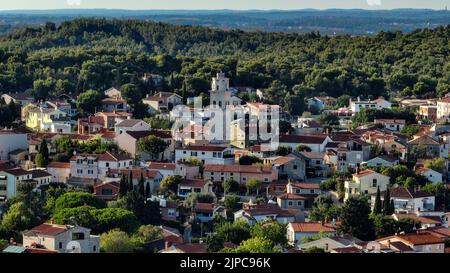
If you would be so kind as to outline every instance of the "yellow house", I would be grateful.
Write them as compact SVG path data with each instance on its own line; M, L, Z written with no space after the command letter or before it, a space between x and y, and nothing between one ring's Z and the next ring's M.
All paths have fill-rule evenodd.
M230 125L230 144L236 148L245 149L247 143L246 138L245 125L245 121L244 119L240 119L238 120L232 121Z
M57 109L45 108L40 107L29 110L26 120L26 126L31 129L38 131L47 131L57 133L70 133L71 129L70 118L68 118L66 113L62 111Z
M353 175L351 181L345 181L344 185L345 191L345 195L344 200L346 200L350 197L355 195L366 194L370 195L371 194L376 194L378 186L381 191L385 191L390 183L390 177L384 175L376 172L372 170L366 169L368 170L359 171Z

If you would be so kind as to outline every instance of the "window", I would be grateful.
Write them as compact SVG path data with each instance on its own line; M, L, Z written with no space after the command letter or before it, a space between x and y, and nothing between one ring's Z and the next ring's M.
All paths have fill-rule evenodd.
M95 162L92 160L88 160L88 164L91 165Z
M319 165L321 164L321 161L320 160L316 160L316 164Z
M81 169L77 169L77 174L83 174L83 170Z
M63 247L62 241L61 243L60 241L58 245L59 249L62 249Z
M85 236L85 234L81 232L82 233L72 233L72 240L76 241L77 240L84 240Z
M293 169L296 170L297 170L298 166L297 168L297 165L293 165Z
M302 201L298 201L297 204L298 206L302 206Z
M377 187L377 179L373 179L372 183L372 187Z
M310 191L311 194L314 194L314 190L312 188Z
M88 170L88 174L91 175L95 174L94 173L93 170Z
M292 204L292 201L289 201L288 204L290 206L292 206L293 202Z
M216 158L217 156L217 152L213 152L213 157Z
M97 251L97 247L95 246L93 246L93 252L96 252Z

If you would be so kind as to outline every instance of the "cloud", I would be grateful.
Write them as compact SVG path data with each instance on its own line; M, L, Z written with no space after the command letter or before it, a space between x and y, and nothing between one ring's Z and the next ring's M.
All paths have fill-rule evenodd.
M67 5L72 6L80 6L81 4L81 0L67 0Z
M366 0L368 5L371 6L381 6L382 2L381 4L381 0Z

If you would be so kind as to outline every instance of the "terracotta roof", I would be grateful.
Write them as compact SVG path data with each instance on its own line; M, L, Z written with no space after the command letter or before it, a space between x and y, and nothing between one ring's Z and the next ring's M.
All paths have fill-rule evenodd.
M52 236L56 236L66 231L70 228L69 226L44 223L40 225L33 228L24 235L31 236L41 235Z
M175 93L169 92L159 92L153 96L146 98L142 99L144 100L151 101L158 101L162 99L163 100L167 99L173 95L180 96Z
M320 184L316 183L291 183L291 186L295 188L304 189L320 189Z
M318 152L300 152L300 154L306 158L311 159L323 159L325 154L326 153Z
M432 227L428 228L425 230L419 232L427 232L438 237L445 238L445 239L450 238L450 228L442 227L444 226L440 226L438 227Z
M268 174L273 172L271 171L273 171L271 167L265 167L249 165L214 165L210 164L212 165L205 165L204 170L204 172L226 172L247 173L255 173L259 174L264 173Z
M253 216L264 215L277 215L281 213L282 213L283 210L276 204L264 204L260 205L256 205L249 208L243 209L246 213Z
M423 174L429 171L434 171L428 168L422 167L418 167L420 168L416 168L415 171L416 174Z
M197 203L195 206L195 212L204 213L212 213L215 207L215 204L213 203Z
M398 220L403 219L413 219L418 221L423 224L434 224L439 225L442 223L439 217L435 216L418 216L415 214L395 214L395 216Z
M52 162L46 167L49 168L63 168L70 169L70 163L68 162Z
M272 164L277 165L283 165L296 159L295 157L285 156L281 156L272 161Z
M308 197L301 195L289 193L285 193L278 196L276 197L283 200L300 200L309 199Z
M185 244L177 245L176 248L185 253L206 253L207 251L207 245L203 243L201 244Z
M353 176L357 177L361 177L371 174L378 174L378 173L372 170L368 169L360 171L358 173L354 173Z
M331 251L338 253L363 253L363 250L353 246L351 246L349 247L335 248Z
M147 137L152 135L163 139L171 139L172 137L171 132L169 131L155 130L151 130L153 131L126 131L126 133L135 139L138 140L142 138Z
M443 239L426 232L422 232L424 233L420 233L404 234L391 236L379 239L376 241L383 241L388 240L394 238L396 238L408 244L414 245L415 246L419 245L440 244L444 244L445 240Z
M174 163L168 163L152 162L151 161L147 162L147 164L150 169L156 169L171 170L175 170L176 168L176 164Z
M295 233L296 232L303 232L307 233L316 232L335 232L336 228L331 224L327 223L322 225L321 223L311 222L299 222L295 223L292 223L288 224L291 225Z
M115 117L132 117L132 113L124 112L98 112L94 115L98 116Z
M301 144L299 143L314 144L322 144L325 140L328 137L325 135L281 135L279 138L279 143L296 143Z
M401 252L413 251L413 249L411 247L400 241L395 241L397 242L390 242L390 246L397 250Z
M201 188L205 186L208 182L208 180L196 179L186 179L180 183L180 186L191 187Z
M375 119L374 122L375 123L388 124L403 125L407 122L403 119Z
M178 150L182 150L201 151L211 151L222 152L228 148L229 147L224 146L208 145L190 145L188 146L175 149Z
M142 120L138 119L126 119L122 121L115 125L117 127L132 127L140 123L146 123Z
M408 142L408 144L413 145L439 145L439 142L427 135L423 135L425 136L421 136Z
M28 175L32 174L32 173L21 168L16 168L12 169L4 170L4 172L8 173L15 176L19 176Z
M396 198L412 198L431 197L435 195L429 193L418 190L413 189L411 188L399 187L396 187L392 188L390 193L391 197Z

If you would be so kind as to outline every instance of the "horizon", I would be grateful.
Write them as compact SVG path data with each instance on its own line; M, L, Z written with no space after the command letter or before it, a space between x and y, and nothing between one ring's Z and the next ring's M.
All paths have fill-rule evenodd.
M146 1L138 0L129 0L125 2L120 0L42 0L38 1L19 0L0 4L0 11L63 10L73 10L104 9L139 11L166 10L234 10L238 11L257 10L287 10L285 11L312 9L318 10L339 9L389 10L396 9L420 9L441 10L450 5L450 0L429 0L427 1L417 0L343 0L332 2L328 0L317 0L313 2L298 0L286 0L282 1L268 0L228 0L224 2L201 0L193 0L189 1L181 0L169 0L171 1L159 0Z

